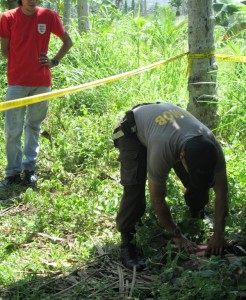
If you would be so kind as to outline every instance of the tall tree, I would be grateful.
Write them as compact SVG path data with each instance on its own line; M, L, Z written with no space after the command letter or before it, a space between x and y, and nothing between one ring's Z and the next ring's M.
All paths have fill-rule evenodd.
M187 15L188 11L187 5L188 1L189 0L184 0L182 1L181 10L181 14L183 15Z
M17 1L15 0L7 0L7 8L10 9L17 7Z
M132 0L131 3L131 9L133 13L134 16L135 14L135 0Z
M124 13L127 13L128 11L128 7L127 0L125 0L124 7Z
M78 26L79 32L86 32L90 30L89 13L89 9L88 0L77 0L77 4L78 22Z
M143 16L146 16L147 14L147 0L143 0Z
M217 67L214 54L215 47L214 36L214 25L215 21L212 3L214 0L188 0L188 38L190 58L190 63L188 84L189 96L189 103L187 109L210 128L215 128L218 122L217 105L217 101L218 101L216 88L217 76Z
M71 9L72 4L72 0L64 0L64 7L63 20L63 24L67 31L69 30L70 26Z
M183 0L170 0L169 2L171 5L172 6L176 8L176 16L180 16L181 12L181 8Z

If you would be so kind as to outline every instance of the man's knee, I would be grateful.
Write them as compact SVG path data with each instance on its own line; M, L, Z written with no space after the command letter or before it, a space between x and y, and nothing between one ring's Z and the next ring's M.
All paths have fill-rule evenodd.
M124 186L124 191L122 199L120 205L118 213L116 218L117 228L120 232L127 232L131 231L135 228L135 224L140 220L144 213L146 208L145 189L145 184L140 184L142 185L132 185Z

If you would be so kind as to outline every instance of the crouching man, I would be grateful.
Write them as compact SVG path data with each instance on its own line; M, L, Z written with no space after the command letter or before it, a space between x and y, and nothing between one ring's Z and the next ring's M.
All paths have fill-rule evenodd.
M224 240L225 218L228 211L228 189L225 159L221 147L212 132L203 124L187 111L175 105L168 103L157 103L155 104L144 104L136 106L126 114L114 131L113 138L115 145L119 150L119 158L121 165L121 183L124 188L123 194L116 220L117 228L121 234L121 256L122 262L126 267L131 269L135 266L138 271L145 267L145 263L133 241L136 230L136 225L144 214L146 206L145 190L147 175L149 187L151 203L161 226L164 228L178 248L183 249L188 253L195 251L198 246L184 236L172 218L169 207L165 199L167 193L166 188L166 182L172 167L186 189L184 197L192 217L202 216L205 206L209 201L209 189L213 187L215 194L215 213L214 232L208 243L207 254L222 255Z

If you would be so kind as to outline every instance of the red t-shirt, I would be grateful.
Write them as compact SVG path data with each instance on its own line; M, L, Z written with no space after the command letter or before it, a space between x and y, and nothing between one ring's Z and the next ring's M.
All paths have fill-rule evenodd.
M7 73L8 81L8 85L34 86L51 86L51 74L50 69L41 65L38 60L41 53L47 53L51 32L57 36L60 37L66 32L59 17L56 12L45 8L37 7L37 12L31 16L24 15L20 7L5 12L2 14L0 24L0 37L9 39L10 43L9 47L8 66Z

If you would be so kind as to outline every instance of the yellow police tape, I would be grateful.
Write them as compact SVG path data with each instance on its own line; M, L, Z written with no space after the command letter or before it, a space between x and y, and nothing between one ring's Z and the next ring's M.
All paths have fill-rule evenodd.
M203 58L207 58L211 57L215 55L215 50L211 50L211 51L200 53L190 53L189 51L188 55L188 59L193 59L197 58L198 59Z
M187 74L188 74L191 68L192 63L193 59L209 58L214 57L215 57L217 61L232 62L246 62L246 56L237 56L221 54L215 54L215 50L211 50L213 51L210 51L202 53L188 53L188 61Z
M189 52L187 55L188 59L188 64L186 73L186 77L188 75L191 69L193 60L196 59L206 58L210 58L215 56L215 50L211 50L206 52L200 53L193 53Z
M246 56L237 56L229 55L219 54L215 54L215 56L218 61L233 62L239 62L246 63Z
M246 62L246 56L234 56L219 54L214 54L214 51L198 54L191 54L188 52L175 56L169 59L165 60L152 64L127 72L105 78L76 86L46 93L41 94L29 97L21 98L14 100L3 102L0 103L0 111L4 111L36 103L48 100L80 91L91 88L122 79L130 77L137 74L157 68L164 65L188 55L189 59L202 58L210 57L214 55L219 61L244 62Z
M113 82L117 80L122 79L153 69L169 63L178 59L188 54L184 53L179 55L178 55L166 60L161 61L147 66L124 73L91 82L68 88L63 89L56 91L41 94L30 97L21 98L14 100L4 102L0 103L0 111L3 111L24 106L26 105L33 104L39 102L66 95L76 92L95 87L106 83Z

